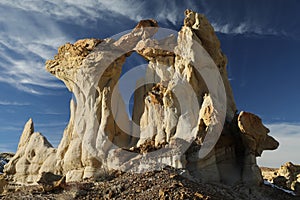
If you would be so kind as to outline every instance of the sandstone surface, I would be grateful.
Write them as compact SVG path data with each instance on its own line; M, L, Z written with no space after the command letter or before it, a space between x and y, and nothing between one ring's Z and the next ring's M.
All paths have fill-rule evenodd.
M55 166L55 160L52 160L56 153L56 149L52 147L52 146L44 136L37 132L34 132L34 126L32 120L33 119L29 119L25 126L22 134L20 140L17 151L13 158L9 162L6 166L5 164L4 172L8 175L14 175L11 177L14 182L19 183L36 183L39 177L46 168L47 171L51 170L52 173L57 173Z

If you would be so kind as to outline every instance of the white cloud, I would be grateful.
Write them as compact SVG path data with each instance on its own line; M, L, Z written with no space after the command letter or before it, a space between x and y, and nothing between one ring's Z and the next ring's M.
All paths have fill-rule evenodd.
M11 131L18 132L22 132L22 128L20 127L15 126L11 125L7 125L9 126L4 126L0 127L0 131L4 132ZM1 137L4 137L2 134Z
M56 53L58 46L70 40L60 29L60 27L50 18L43 15L36 15L29 12L18 12L12 8L0 8L0 25L3 29L0 33L0 66L1 72L0 77L0 81L9 84L18 89L25 92L40 95L46 93L39 87L50 88L63 88L65 86L44 69L44 63L46 59L51 59Z
M180 1L165 1L157 0L147 1L125 0L88 0L84 1L78 0L67 0L63 1L57 0L47 1L49 0L39 1L28 1L25 3L21 0L2 0L0 4L26 11L41 13L46 16L50 16L56 19L67 20L75 20L71 23L83 24L89 20L93 20L106 19L114 16L117 14L125 16L130 19L136 21L146 18L152 17L159 21L169 21L174 24L178 23L178 19L183 20L183 11L188 8L196 8L196 3L188 1L184 2Z
M0 4L21 10L27 12L32 12L41 14L55 19L62 20L75 20L71 22L73 23L82 24L88 20L95 20L104 17L102 12L107 10L112 11L120 11L122 15L122 6L126 6L126 8L135 7L130 4L127 4L122 1L116 3L112 8L109 1L87 0L83 1L69 0L63 1L57 0L47 1L49 0L39 1L28 1L25 3L21 0L9 1L11 0L1 0ZM121 10L114 8L116 7L120 8Z
M271 130L270 135L272 136L277 140L278 140L280 144L278 149L274 151L264 151L261 158L258 159L258 164L262 166L276 167L280 167L283 164L289 161L290 161L296 164L300 164L300 158L299 154L300 150L300 124L279 123L277 124L269 124L265 125Z
M138 21L145 18L153 18L161 22L169 22L175 25L181 24L184 17L183 12L186 8L191 8L196 10L201 7L203 11L211 21L216 31L227 34L236 34L253 33L263 35L286 35L285 31L279 31L269 26L260 25L257 20L250 19L249 12L244 19L231 21L222 17L226 13L222 7L222 12L212 9L213 6L205 2L194 3L193 1L163 1L159 0L147 1L123 0L67 0L63 1L59 0L44 0L38 1L28 0L25 4L23 0L0 0L0 68L1 72L0 77L0 81L7 83L25 92L36 94L45 94L38 86L49 88L62 88L65 86L44 70L44 61L53 57L59 46L67 42L74 42L70 34L72 30L64 30L70 33L63 32L60 22L67 24L82 26L84 28L92 22L97 22L102 21L106 23L114 24L116 20L130 19L134 21Z
M45 127L55 127L53 128L59 127L63 127L67 125L69 123L67 122L53 122L51 123L35 123L35 127L42 127L40 128Z
M88 22L103 19L108 23L114 23L115 17L124 16L128 19L136 21L146 18L152 17L160 21L169 21L174 24L177 23L179 18L183 18L183 11L178 11L181 7L175 2L168 3L159 1L155 2L126 0L89 0L85 1L73 0L59 1L61 0L46 1L27 1L17 0L13 1L9 0L2 0L0 3L0 25L2 30L0 33L0 70L2 71L0 75L0 81L9 84L22 91L34 94L45 94L44 91L36 86L48 88L64 88L64 85L51 75L44 70L44 60L53 58L59 46L67 42L74 42L66 33L62 32L62 28L60 22L74 24L81 26L86 26ZM154 8L149 9L150 6Z
M216 31L225 34L244 34L248 36L264 36L268 35L278 36L291 39L299 40L299 33L297 29L294 28L298 26L299 22L298 10L290 2L280 1L274 2L274 5L266 6L263 1L254 3L250 1L239 1L230 0L226 1L203 1L199 2L201 7L199 11L204 13L206 17L210 20ZM282 9L282 7L288 8L290 9Z
M242 22L238 24L237 25L228 23L224 24L219 23L215 22L212 22L212 26L213 26L215 31L218 32L225 34L248 34L267 35L279 35L286 36L286 33L283 31L279 32L276 30L270 28L266 28L255 25L248 22Z
M25 102L8 101L1 101L0 99L0 105L5 106L27 106L32 104Z
M50 115L66 115L67 113L60 112L54 111L47 109L45 110L40 112L40 111L35 113L38 113L36 114Z

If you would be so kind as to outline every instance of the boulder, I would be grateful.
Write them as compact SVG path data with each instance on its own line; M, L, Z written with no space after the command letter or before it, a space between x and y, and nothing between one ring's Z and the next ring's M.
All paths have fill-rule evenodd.
M59 175L56 175L50 172L42 172L42 173L37 183L42 186L43 190L47 192L48 191L59 189L62 189L66 187L66 178L65 176L63 177Z

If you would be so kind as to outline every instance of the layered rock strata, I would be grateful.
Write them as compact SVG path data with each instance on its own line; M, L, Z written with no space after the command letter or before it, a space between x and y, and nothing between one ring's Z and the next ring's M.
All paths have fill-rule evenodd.
M227 184L244 183L257 185L262 182L262 176L256 164L256 157L261 155L262 151L276 149L279 143L268 135L268 129L263 126L260 118L250 113L242 112L238 114L226 70L227 58L222 52L219 41L212 27L204 15L187 10L183 26L177 36L169 35L163 38L154 37L159 30L156 20L142 20L131 32L116 39L90 39L80 40L73 44L66 44L59 48L58 53L53 60L46 61L46 70L64 82L76 98L70 102L71 118L57 149L53 148L47 140L39 133L34 132L31 119L26 125L16 154L5 168L5 173L16 182L25 183L36 183L44 172L50 172L57 175L66 175L66 181L78 181L88 178L96 178L109 169L131 170L138 172L156 169L168 165L178 168L184 168L192 179L205 182L222 182ZM144 78L137 80L137 88L134 93L134 101L132 121L128 117L123 100L120 96L118 81L122 73L122 68L127 58L134 52L146 59L148 64Z

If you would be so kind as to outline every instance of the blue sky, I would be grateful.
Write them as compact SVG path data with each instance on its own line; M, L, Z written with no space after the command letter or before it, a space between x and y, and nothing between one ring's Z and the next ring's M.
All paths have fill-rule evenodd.
M78 39L90 37L105 38L129 29L133 28L140 19L153 18L157 20L161 27L179 30L184 18L183 11L188 8L204 13L213 25L221 41L222 48L229 60L228 67L228 72L238 109L252 112L259 115L271 130L271 134L282 143L278 151L264 153L259 163L263 165L278 166L284 162L289 161L300 163L300 157L293 152L300 150L299 144L300 138L300 95L299 88L300 61L299 57L300 49L300 2L296 0L223 0L166 1L156 0L149 1L123 0L94 0L78 1L68 0L64 1L58 0L23 1L19 0L0 0L0 88L0 151L15 151L23 126L31 116L35 124L35 130L43 133L53 145L57 145L67 124L69 116L69 101L72 96L61 82L44 70L44 63L46 59L52 59L56 53L59 46L67 42L74 42Z

